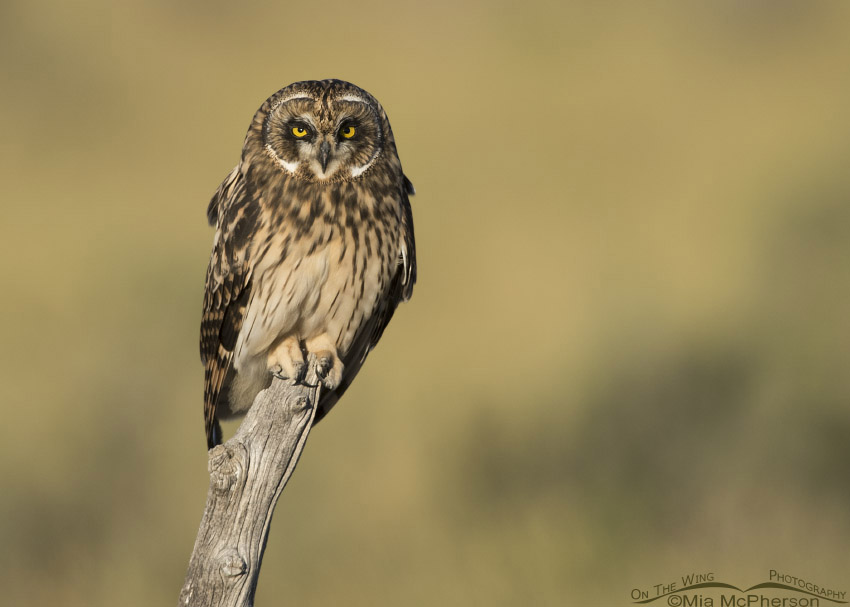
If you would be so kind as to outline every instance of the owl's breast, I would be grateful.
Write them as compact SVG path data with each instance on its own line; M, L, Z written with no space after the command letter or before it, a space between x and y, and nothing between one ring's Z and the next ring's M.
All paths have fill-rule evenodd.
M392 275L396 268L399 248L398 223L390 213L386 222L372 216L356 221L330 222L316 221L305 235L285 228L275 231L268 231L254 243L252 282L252 294L235 352L235 365L238 370L242 361L264 355L279 341L293 335L304 341L326 333L335 344L341 356L345 355L363 324L369 320L381 299L386 296Z

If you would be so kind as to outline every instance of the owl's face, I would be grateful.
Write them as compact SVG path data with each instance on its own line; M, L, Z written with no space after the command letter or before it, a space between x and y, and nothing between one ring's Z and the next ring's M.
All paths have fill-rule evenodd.
M351 84L339 81L311 81L290 85L272 97L263 124L263 143L268 154L274 159L281 170L299 179L318 182L349 181L358 178L376 162L382 151L385 138L381 119L382 111L372 96Z

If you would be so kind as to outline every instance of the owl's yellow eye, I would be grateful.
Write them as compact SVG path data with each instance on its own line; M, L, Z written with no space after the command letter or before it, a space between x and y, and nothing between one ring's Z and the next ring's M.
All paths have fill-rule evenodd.
M307 136L308 132L305 128L298 126L294 126L291 131L294 136L298 138L303 138Z
M355 135L356 130L354 126L350 126L343 127L340 131L340 133L343 138L350 139Z

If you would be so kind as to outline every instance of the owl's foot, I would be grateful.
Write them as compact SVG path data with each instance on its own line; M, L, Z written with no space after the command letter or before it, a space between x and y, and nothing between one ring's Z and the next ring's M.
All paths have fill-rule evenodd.
M285 339L272 351L268 358L268 367L272 374L281 379L289 380L293 385L299 383L303 378L306 368L304 356L297 338L293 336Z
M337 353L336 346L327 334L323 334L319 336L306 341L305 343L307 351L315 355L317 359L317 372L323 384L327 389L332 390L340 385L344 366Z

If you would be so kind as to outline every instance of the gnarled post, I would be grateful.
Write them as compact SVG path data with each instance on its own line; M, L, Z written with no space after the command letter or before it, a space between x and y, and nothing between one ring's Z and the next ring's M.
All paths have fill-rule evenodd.
M248 607L252 605L263 554L274 508L283 489L294 470L307 439L315 413L321 385L316 373L315 357L310 356L306 381L294 385L288 381L274 378L270 387L258 395L235 435L227 442L212 449L209 454L210 485L205 509L179 600L179 607Z

